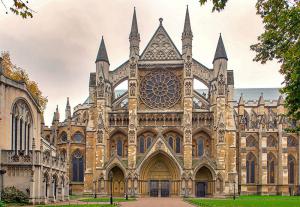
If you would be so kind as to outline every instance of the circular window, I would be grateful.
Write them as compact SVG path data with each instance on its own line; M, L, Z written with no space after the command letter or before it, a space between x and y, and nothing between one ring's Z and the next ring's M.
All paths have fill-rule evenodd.
M179 101L181 92L180 81L177 76L173 73L169 71L155 71L149 73L142 79L141 84L140 90L141 100L148 106L152 108L169 108L175 105Z
M74 134L73 139L75 142L82 142L83 138L83 135L79 132L78 132Z

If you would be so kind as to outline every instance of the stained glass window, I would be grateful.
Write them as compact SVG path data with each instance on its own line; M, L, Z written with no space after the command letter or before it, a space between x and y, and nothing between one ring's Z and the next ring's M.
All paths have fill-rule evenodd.
M62 142L66 142L67 140L67 133L66 132L62 132L62 133L60 137L60 138Z
M173 137L169 137L168 142L171 148L173 149Z
M289 155L288 158L288 178L289 184L294 184L295 168L295 160L293 156L291 155Z
M76 132L73 137L73 140L78 143L82 142L83 140L83 136L80 132Z
M79 150L78 150L73 154L72 161L72 181L77 182L83 182L83 177L84 170L83 161L83 157Z
M117 142L117 154L118 156L122 156L122 142L123 141L119 140Z
M147 149L151 146L151 142L152 142L150 135L147 139Z
M176 151L175 149L176 153L180 153L181 151L181 144L180 137L177 136L176 139Z
M139 149L140 153L144 153L145 149L144 151L144 138L142 135L139 140L140 141L139 144Z
M250 152L247 156L246 165L246 173L247 183L255 183L255 156L251 153Z
M203 156L204 152L204 148L203 150L204 146L203 139L199 139L197 143L197 153L199 157Z
M149 73L142 79L141 84L140 90L141 100L148 106L152 108L169 108L176 104L179 101L181 93L180 81L177 76L173 73L169 71L155 71Z

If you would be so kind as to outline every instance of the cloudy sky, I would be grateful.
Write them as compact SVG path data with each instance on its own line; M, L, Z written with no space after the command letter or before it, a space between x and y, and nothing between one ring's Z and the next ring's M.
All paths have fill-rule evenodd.
M208 67L212 68L212 61L219 35L221 31L229 59L228 68L234 70L235 80L235 87L280 87L283 80L282 76L278 73L279 65L275 62L264 65L252 61L255 52L250 51L249 46L256 42L256 38L264 30L260 19L255 12L255 0L230 0L225 10L220 13L211 13L211 3L201 7L197 0L88 0L30 0L31 8L36 11L33 19L24 20L11 14L6 15L4 7L0 7L0 51L10 51L11 58L16 65L26 69L32 79L37 81L44 95L48 97L49 101L45 115L46 124L50 125L54 109L58 105L63 118L66 101L66 97L70 97L72 107L82 102L87 98L89 73L95 71L95 60L101 37L104 36L111 65L110 69L113 70L127 59L129 54L129 45L128 38L134 5L137 10L138 25L141 36L141 50L143 50L158 26L160 16L164 19L163 24L179 50L181 50L181 36L185 14L186 5L189 5L192 28L194 36L193 45L193 57ZM6 0L8 5L11 0Z

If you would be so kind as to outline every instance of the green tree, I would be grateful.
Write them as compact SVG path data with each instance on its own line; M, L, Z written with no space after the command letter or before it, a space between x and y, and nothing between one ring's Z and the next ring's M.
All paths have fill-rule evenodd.
M3 0L1 0L1 2L3 6L6 10L6 13L8 13L8 9L7 8L9 8L9 10L15 14L20 16L25 19L29 17L33 18L33 12L34 12L29 6L29 1L17 0L11 0L11 5L10 5L7 7L6 2L5 4Z
M251 50L255 51L256 53L254 60L263 64L269 61L276 60L281 64L280 72L284 77L284 85L281 91L286 96L285 103L287 110L287 114L293 121L300 121L300 37L300 0L257 0L256 7L257 13L262 19L264 26L264 31L258 38L258 43L250 46ZM212 11L220 11L224 9L228 0L211 0L213 4ZM199 0L201 5L205 4L209 0ZM299 125L295 130L300 130Z

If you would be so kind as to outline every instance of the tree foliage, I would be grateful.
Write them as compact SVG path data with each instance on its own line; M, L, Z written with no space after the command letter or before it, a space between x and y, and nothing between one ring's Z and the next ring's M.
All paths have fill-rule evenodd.
M29 196L22 191L18 190L16 187L12 186L13 187L7 187L3 189L2 194L2 200L6 203L28 203L29 201Z
M11 0L12 2L13 3L9 6L9 10L15 14L20 16L25 19L29 17L31 18L33 17L33 13L34 11L29 7L29 3L28 1L18 0ZM7 10L7 6L6 5L3 0L1 0L1 2L5 9ZM7 14L8 12L6 10L6 12Z
M300 121L300 0L257 0L256 7L257 13L262 19L264 26L264 31L258 38L258 43L250 46L251 49L257 53L254 60L263 64L269 61L276 60L281 64L280 72L284 77L284 86L280 91L286 95L285 102L287 110L287 114L293 121ZM213 11L221 11L226 6L227 0L212 0L213 4ZM200 0L201 5L207 2L207 0Z
M3 72L4 76L5 76L15 81L24 83L25 84L27 89L31 95L35 100L39 106L42 112L45 110L47 102L48 102L47 98L42 95L42 93L39 88L37 83L34 81L30 80L28 75L24 69L15 66L11 61L10 56L8 52L2 52L2 64Z

